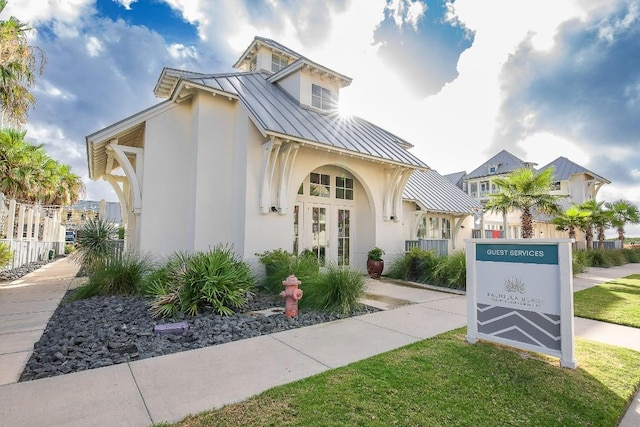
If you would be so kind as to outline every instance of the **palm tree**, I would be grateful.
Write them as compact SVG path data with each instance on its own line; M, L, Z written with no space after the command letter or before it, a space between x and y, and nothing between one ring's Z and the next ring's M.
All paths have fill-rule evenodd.
M576 240L576 229L583 229L584 227L586 217L590 216L591 213L582 209L577 205L573 205L552 220L556 227L556 229L569 232L569 238Z
M61 164L48 156L41 145L36 146L28 143L24 139L26 132L9 129L0 130L0 191L8 197L27 202L69 206L77 202L80 197L84 195L85 187L80 177L72 172L69 166Z
M539 173L530 168L521 168L513 171L506 177L494 179L494 182L498 188L499 192L490 195L491 199L486 204L485 209L500 212L507 212L515 210L521 210L521 238L533 238L533 215L532 208L547 214L558 214L561 209L558 201L565 196L552 195L548 193L553 179L553 168L546 169Z
M583 230L585 234L587 249L591 249L593 244L593 229L594 227L598 229L598 239L600 244L600 248L604 248L604 231L608 223L607 213L605 215L603 208L604 202L598 202L592 199L584 202L579 205L579 208L585 210L591 214L586 218Z
M617 229L618 234L618 238L624 247L624 226L627 224L636 224L640 223L640 212L637 206L630 202L624 200L620 200L615 202L606 204L607 209L611 212L611 225Z
M26 122L29 107L35 105L35 98L29 90L34 83L36 74L42 73L45 61L45 56L42 50L27 44L27 32L31 30L26 24L12 16L7 20L0 21L0 108L2 108L2 119L7 118L9 122L19 126ZM0 14L4 9L8 0L0 0Z

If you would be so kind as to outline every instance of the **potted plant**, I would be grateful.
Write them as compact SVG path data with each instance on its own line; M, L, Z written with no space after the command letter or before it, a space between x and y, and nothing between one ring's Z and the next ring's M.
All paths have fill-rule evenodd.
M377 247L375 247L368 252L367 267L367 271L370 277L376 279L380 277L384 268L384 261L382 260L383 250Z

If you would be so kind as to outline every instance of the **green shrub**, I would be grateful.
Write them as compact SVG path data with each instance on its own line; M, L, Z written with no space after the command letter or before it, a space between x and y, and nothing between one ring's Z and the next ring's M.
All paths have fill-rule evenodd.
M86 284L79 287L71 298L72 301L86 298L98 295L131 295L141 293L141 286L144 282L145 278L153 269L153 264L149 257L145 256L140 256L133 253L127 253L120 256L115 256L102 260L99 268L94 269L89 276L89 280Z
M297 256L281 249L272 251L268 251L258 255L261 263L265 265L266 276L263 285L267 292L273 294L278 294L284 289L282 283L290 274L294 274L297 278L305 283L310 281L319 274L319 263L314 253L310 251L305 251Z
M73 259L78 262L83 270L89 274L93 271L99 268L100 264L114 257L116 248L113 243L117 236L117 228L115 224L108 222L101 218L91 218L84 223L77 233L76 250L72 255Z
M369 251L368 254L368 259L374 261L378 261L382 260L382 255L384 255L384 251L381 248L375 247Z
M466 290L466 255L464 251L456 251L445 257L440 258L435 268L432 276L434 281L439 285L456 289Z
M640 263L640 249L636 249L626 248L621 250L621 251L624 255L626 259L629 263Z
M427 283L433 280L433 273L437 264L439 263L441 257L437 255L431 250L427 251L417 247L412 248L402 257L397 258L392 264L385 275L391 278Z
M65 244L64 249L64 253L67 254L72 254L76 249L74 245L72 244Z
M573 274L579 274L585 272L589 266L588 261L589 263L588 257L587 259L586 251L582 250L577 251L572 251L572 264Z
M251 272L249 265L241 261L230 246L219 245L208 251L201 251L190 254L179 252L172 254L166 264L162 267L163 271L156 274L155 279L145 285L147 294L153 297L151 308L152 314L157 317L174 317L180 312L191 316L195 315L205 306L211 307L216 313L223 315L233 315L233 308L239 308L245 305L254 288L255 280Z
M326 272L308 278L307 282L302 282L301 287L304 293L303 297L300 301L300 306L303 307L345 315L353 311L359 304L358 300L364 295L365 289L365 277L359 272L346 267L340 267L333 265L329 265Z
M586 250L587 266L596 267L607 268L612 266L611 260L607 256L604 251L598 250Z
M10 263L13 258L13 253L11 250L11 246L3 242L1 243L0 244L0 268L4 267L8 264Z

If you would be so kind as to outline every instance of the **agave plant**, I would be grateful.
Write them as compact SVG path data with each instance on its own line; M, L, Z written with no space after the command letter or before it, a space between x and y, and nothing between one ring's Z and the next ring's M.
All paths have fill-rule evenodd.
M116 225L101 218L91 218L84 223L83 227L79 230L76 242L77 246L76 250L71 256L86 272L90 274L97 269L108 259L118 254L114 242L117 238L117 227Z

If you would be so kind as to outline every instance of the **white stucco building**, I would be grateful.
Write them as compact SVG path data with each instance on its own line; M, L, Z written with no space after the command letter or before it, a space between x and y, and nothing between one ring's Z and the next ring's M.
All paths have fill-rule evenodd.
M363 119L338 115L336 107L341 89L352 83L350 78L314 62L272 40L256 37L234 65L237 72L221 74L205 74L164 68L153 92L165 101L86 137L90 178L103 179L112 184L126 215L128 248L164 256L178 250L191 251L207 249L219 243L229 243L249 262L257 264L257 253L280 248L290 251L312 250L322 263L333 263L364 270L367 252L376 245L390 256L401 254L413 228L417 231L416 216L403 220L403 214L421 204L414 199L412 208L402 204L405 185L414 171L429 171L428 166L409 151L412 145L401 138ZM458 212L439 209L440 216L451 215L457 243L461 238L462 217L469 211L465 208Z

